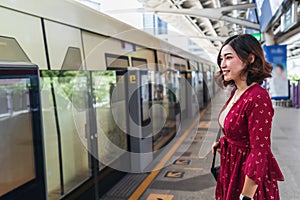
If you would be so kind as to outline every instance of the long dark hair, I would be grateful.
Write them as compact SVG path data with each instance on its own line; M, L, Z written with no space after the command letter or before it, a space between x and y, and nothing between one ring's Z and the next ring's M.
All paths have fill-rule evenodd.
M271 77L272 68L273 68L271 64L265 60L264 53L262 48L260 44L256 38L249 34L243 34L241 35L236 35L229 38L224 42L219 52L217 59L217 63L219 67L219 71L215 74L215 79L218 85L222 87L229 85L235 85L233 80L229 81L225 81L222 73L221 64L221 60L220 56L222 48L226 45L230 45L236 53L243 63L247 63L245 67L242 71L240 76L247 75L247 80L246 78L247 86L254 82L262 84L265 78ZM253 63L249 62L251 61L250 57L252 54L255 58Z

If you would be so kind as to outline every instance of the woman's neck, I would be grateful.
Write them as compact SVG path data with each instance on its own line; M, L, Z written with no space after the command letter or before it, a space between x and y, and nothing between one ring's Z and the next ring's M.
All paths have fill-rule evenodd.
M238 83L236 83L237 91L236 92L240 94L244 92L246 89L255 84L255 82L254 82L249 85L247 85L246 81L242 81Z

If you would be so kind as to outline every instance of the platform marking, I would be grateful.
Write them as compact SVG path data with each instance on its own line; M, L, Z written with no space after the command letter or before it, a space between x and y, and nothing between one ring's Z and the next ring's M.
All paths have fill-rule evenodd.
M130 197L129 200L135 200L140 198L140 197L149 186L158 174L163 167L165 163L169 160L176 150L177 149L178 149L180 145L199 120L201 119L211 105L210 106L211 102L199 115L199 116L193 123L184 133L174 145L166 155L161 161L158 165L158 170L155 170L150 173L147 177L135 191Z
M180 159L198 159L203 158L201 156L200 158L197 154L196 156L194 155L192 156L180 156ZM203 157L204 158L206 158L206 156Z
M172 200L174 196L175 195L167 194L157 194L151 193L147 198L146 200Z
M179 170L180 170L189 171L187 170L192 171L200 171L205 170L203 168L193 167L183 167L179 165L173 165L167 168L174 171Z
M210 121L201 121L199 125L200 128L209 128L209 127L211 123Z
M167 171L164 177L171 178L183 178L185 172L181 171Z
M190 165L191 161L192 160L183 159L180 159L176 160L172 163L175 165Z

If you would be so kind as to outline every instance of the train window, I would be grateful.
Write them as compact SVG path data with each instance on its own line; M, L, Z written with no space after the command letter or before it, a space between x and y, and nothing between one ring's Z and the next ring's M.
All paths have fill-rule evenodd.
M107 68L111 69L116 68L128 68L129 66L129 58L127 56L111 54L105 53L105 57L106 63Z
M132 57L131 60L132 61L132 65L133 67L137 67L146 69L148 68L147 65L147 59L142 58L138 58Z
M186 65L182 64L180 66L180 71L185 71L186 69Z
M30 60L21 47L15 38L6 37L0 36L0 60L9 61L19 61L30 62Z
M81 68L82 68L82 62L80 49L75 47L69 47L67 50L63 63L62 67L60 68L63 70L77 70Z
M181 64L174 63L174 67L175 69L180 71L181 66L179 65Z

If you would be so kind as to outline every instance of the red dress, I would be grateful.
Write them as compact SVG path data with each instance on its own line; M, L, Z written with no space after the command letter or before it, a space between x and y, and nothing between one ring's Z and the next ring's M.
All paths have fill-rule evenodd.
M220 146L221 150L220 155L221 159L220 166L220 172L217 183L215 196L217 200L239 200L239 196L242 191L243 186L246 175L256 182L258 186L253 200L280 200L277 181L283 181L284 178L274 157L271 151L270 144L271 144L270 137L272 122L274 111L271 100L267 91L258 84L254 84L247 89L229 111L225 118L223 131L224 135L220 140ZM223 111L233 95L233 92L231 96L222 109Z

